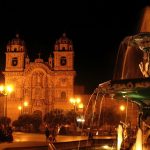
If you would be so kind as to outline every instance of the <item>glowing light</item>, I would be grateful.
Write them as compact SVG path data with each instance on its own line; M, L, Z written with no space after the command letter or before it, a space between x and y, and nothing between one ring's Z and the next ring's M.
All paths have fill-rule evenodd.
M70 102L73 103L74 103L75 99L74 101L74 98L70 98Z
M6 95L12 92L13 91L13 87L11 85L3 86L5 85L0 85L0 92L5 95Z
M26 107L28 106L28 102L26 100L24 103L25 108Z
M6 90L9 94L10 93L13 91L13 87L11 85L7 85L9 86L6 86Z
M128 93L125 91L121 91L122 94Z
M107 150L114 149L108 145L103 145L102 148Z
M85 122L85 118L84 120L83 116L79 117L77 117L77 122Z
M81 99L80 101L80 98L77 98L76 101L78 103L80 103Z
M20 106L18 106L18 110L22 110L22 107Z
M125 106L123 105L121 105L120 108L121 111L124 111L125 110Z
M70 102L75 105L76 103L79 104L81 100L79 99L81 98L70 98Z
M97 130L96 135L98 135L98 131Z
M80 103L78 106L78 108L83 109L84 106L83 103Z
M0 85L0 92L3 92L4 90L4 86L2 85Z

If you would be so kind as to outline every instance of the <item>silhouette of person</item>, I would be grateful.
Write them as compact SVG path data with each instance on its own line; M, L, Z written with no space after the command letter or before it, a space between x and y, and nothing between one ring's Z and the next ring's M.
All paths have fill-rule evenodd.
M7 129L7 140L8 142L12 142L13 140L13 134L12 136L13 131L11 126L8 126Z
M56 140L57 131L57 127L54 127L52 130L52 134L53 142L57 141Z
M47 126L45 129L45 131L46 143L49 139L50 132Z
M4 129L2 125L0 125L0 142L4 142L5 140L5 136Z
M93 134L91 130L90 129L88 136L89 141L90 140L93 139Z

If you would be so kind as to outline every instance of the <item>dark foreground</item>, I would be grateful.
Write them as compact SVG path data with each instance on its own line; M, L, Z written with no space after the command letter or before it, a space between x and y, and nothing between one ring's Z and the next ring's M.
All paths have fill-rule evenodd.
M94 149L93 150L98 148L100 150L107 149L116 150L116 144L114 139L95 139L91 140L83 140L77 141L59 142L55 142L53 143L54 147L53 149L52 144L44 142L18 142L1 144L0 147L1 150L56 150L54 149L59 150L90 150Z

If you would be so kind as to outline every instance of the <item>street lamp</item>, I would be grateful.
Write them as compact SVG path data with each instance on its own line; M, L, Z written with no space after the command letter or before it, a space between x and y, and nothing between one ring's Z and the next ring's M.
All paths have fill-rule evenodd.
M76 111L77 103L78 105L81 101L81 99L80 98L70 98L70 103L74 105L74 109L75 113Z
M125 109L125 106L124 105L120 105L119 110L120 108L121 114L121 121L123 118L123 113Z
M11 93L13 91L13 87L10 85L5 85L7 86L1 85L0 86L0 93L5 96L6 96L6 98L4 104L5 105L4 110L4 114L6 121L7 119L7 95ZM5 122L5 128L7 123L8 122Z
M26 107L28 106L28 102L26 100L24 103L25 108Z
M24 113L26 113L26 109L28 106L28 102L26 101L25 100L23 104L24 108L23 106L24 110Z
M22 106L19 105L18 108L19 112L20 110L20 114L21 116Z
M79 103L78 107L79 109L83 109L84 107L83 103Z
M122 106L121 104L120 109L122 112L125 110L125 106L123 105Z
M76 127L76 107L80 104L81 100L80 98L70 98L70 103L74 105L74 114L75 112L74 117L74 123Z

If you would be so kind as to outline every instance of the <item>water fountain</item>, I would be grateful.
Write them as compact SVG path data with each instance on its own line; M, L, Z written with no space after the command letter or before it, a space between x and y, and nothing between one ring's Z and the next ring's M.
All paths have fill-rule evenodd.
M98 93L104 95L104 94L109 97L112 97L114 100L119 99L129 100L129 101L138 105L139 109L138 126L138 130L135 144L134 145L132 149L130 144L124 147L122 147L120 142L122 139L122 137L120 137L121 132L123 132L120 126L118 128L118 137L119 135L118 141L117 150L123 149L142 150L146 150L146 146L144 146L144 144L142 140L142 134L144 134L144 131L142 131L143 127L143 123L150 114L150 93L149 95L150 87L150 15L149 17L150 11L150 7L146 7L144 11L143 18L141 19L140 32L135 35L126 37L121 43L119 49L116 63L114 75L112 80L99 84L98 88L96 89L96 93Z

